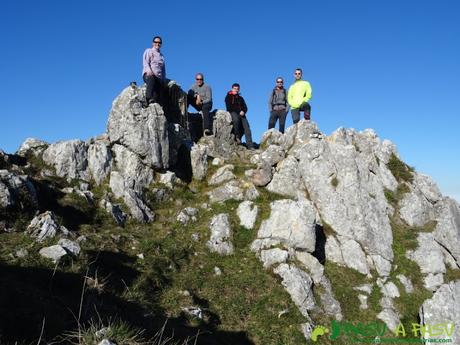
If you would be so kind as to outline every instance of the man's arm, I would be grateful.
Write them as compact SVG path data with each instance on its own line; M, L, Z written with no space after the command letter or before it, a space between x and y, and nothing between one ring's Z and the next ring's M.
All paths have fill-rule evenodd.
M312 91L310 83L307 81L306 80L305 89L305 95L302 103L307 102L311 99L312 93Z
M270 113L273 109L273 104L272 106L274 92L272 91L270 94L268 102L268 106Z
M148 49L144 51L143 58L143 69L147 75L152 75L153 73L153 72L150 65L150 57L148 53L149 51Z
M210 103L212 100L212 92L211 88L207 85L206 84L203 100L202 98L203 103Z

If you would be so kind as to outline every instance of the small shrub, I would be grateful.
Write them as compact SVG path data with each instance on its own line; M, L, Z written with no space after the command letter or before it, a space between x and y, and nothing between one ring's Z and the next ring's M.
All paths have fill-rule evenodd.
M338 185L339 183L339 179L338 181L337 177L334 176L331 180L331 184L335 189Z
M413 179L413 175L414 169L403 162L394 154L392 154L387 164L388 169L392 172L393 175L399 183L400 182L404 181L407 182L412 183Z

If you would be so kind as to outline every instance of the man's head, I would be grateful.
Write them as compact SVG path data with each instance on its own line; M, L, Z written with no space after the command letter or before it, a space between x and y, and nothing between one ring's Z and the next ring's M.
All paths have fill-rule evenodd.
M203 85L204 81L204 77L202 73L197 73L195 77L196 84L200 86Z
M161 49L160 48L162 44L162 38L159 36L155 36L152 41L152 47L157 49Z
M283 88L284 84L284 81L282 77L278 77L277 79L276 77L276 87L280 89Z
M232 86L232 92L237 93L239 93L240 89L240 85L237 83L233 83Z
M296 80L300 80L302 77L302 69L300 68L296 68L294 72L294 76Z

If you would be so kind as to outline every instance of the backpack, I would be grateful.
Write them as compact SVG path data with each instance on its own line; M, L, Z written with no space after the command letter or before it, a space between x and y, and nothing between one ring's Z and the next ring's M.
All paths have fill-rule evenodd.
M287 109L287 97L286 90L283 86L282 92L284 93L284 105ZM271 105L273 106L277 104L273 104L273 101L275 97L276 91L277 90L273 89L272 96L272 103Z

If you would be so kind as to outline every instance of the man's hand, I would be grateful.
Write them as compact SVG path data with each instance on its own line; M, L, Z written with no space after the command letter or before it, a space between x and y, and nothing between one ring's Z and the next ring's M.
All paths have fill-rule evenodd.
M240 111L240 116L244 116L245 115L244 111Z
M196 97L196 105L201 105L202 103L202 102L201 98L199 94L197 94Z

